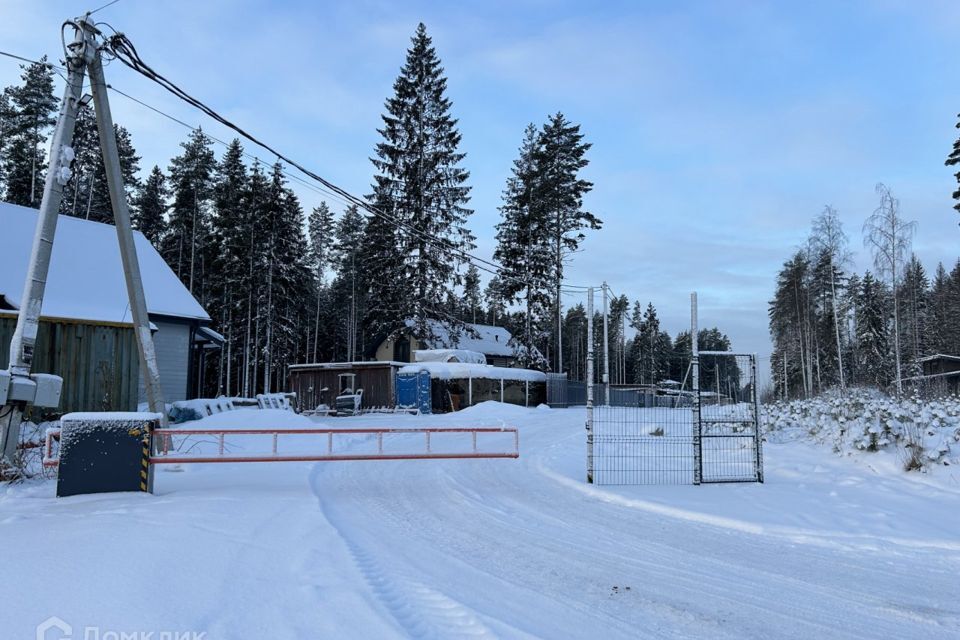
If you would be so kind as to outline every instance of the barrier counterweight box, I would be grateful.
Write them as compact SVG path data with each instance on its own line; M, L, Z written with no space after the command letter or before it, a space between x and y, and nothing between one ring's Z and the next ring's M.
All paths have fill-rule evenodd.
M149 459L152 448L152 430L160 426L161 414L150 413L109 412L105 413L70 413L61 418L61 428L57 493L58 497L92 493L132 491L153 492L153 475Z

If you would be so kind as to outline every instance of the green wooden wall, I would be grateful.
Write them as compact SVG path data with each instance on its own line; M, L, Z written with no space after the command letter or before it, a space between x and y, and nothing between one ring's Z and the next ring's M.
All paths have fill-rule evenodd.
M136 409L138 394L138 352L132 327L84 324L72 322L43 320L40 324L32 371L36 373L54 373L64 379L60 409L55 413L65 413L73 411L132 411ZM16 326L16 318L0 315L0 368L8 368L10 342Z

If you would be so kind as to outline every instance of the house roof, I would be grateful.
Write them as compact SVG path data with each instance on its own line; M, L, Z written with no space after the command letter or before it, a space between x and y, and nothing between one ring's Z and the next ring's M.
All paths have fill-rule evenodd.
M115 226L59 215L42 312L44 318L64 318L97 322L132 323ZM149 314L210 321L210 317L184 286L147 239L135 230L134 236ZM0 202L0 296L19 308L38 215L38 210Z
M500 356L514 356L513 346L508 344L512 336L506 328L488 325L465 323L466 327L473 330L473 334L467 330L462 331L458 337L451 336L449 326L432 319L431 324L436 340L422 340L426 346L432 349L457 349L477 352L485 355ZM407 322L408 326L413 322Z

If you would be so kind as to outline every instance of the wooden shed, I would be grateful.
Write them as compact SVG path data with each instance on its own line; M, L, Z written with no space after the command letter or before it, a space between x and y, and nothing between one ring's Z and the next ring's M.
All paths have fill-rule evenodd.
M80 411L135 410L143 398L139 377L139 362L116 233L114 226L60 215L57 228L35 352L34 373L54 373L65 378L59 412ZM192 398L197 387L199 354L219 337L209 329L210 318L144 236L135 231L135 242L139 259L165 400L169 402ZM9 343L14 331L38 213L33 209L0 202L0 368L9 361Z
M362 404L363 408L382 407L393 408L396 403L396 372L408 363L389 361L354 362L298 364L288 366L288 390L297 394L299 408L303 410L312 409L321 404L333 406L335 397L339 394L342 374L354 374L356 387L363 389Z

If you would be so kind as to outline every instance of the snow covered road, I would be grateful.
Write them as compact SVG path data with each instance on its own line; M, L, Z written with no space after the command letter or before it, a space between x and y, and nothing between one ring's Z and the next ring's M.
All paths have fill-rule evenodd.
M0 490L0 559L16 578L3 581L0 629L16 631L8 637L33 637L34 626L49 615L110 630L171 629L206 631L208 639L348 637L741 638L960 638L960 516L960 485L947 474L934 478L899 474L881 458L853 461L798 443L767 447L767 484L664 487L594 487L583 484L583 410L528 410L488 403L453 416L375 416L327 421L334 426L423 426L496 424L498 420L521 427L521 459L501 460L197 466L158 475L156 496L122 495L53 499L51 482Z

